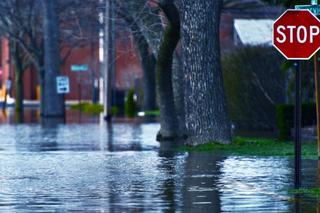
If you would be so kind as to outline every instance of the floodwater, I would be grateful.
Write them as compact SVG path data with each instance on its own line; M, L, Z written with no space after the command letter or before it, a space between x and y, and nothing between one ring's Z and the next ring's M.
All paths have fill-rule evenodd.
M316 202L310 198L304 197L295 200L288 190L292 188L293 176L293 160L289 158L226 156L219 156L208 153L174 153L175 147L169 142L162 145L155 141L155 136L159 128L159 124L134 122L128 123L115 123L111 125L100 123L98 118L93 118L95 122L83 123L72 122L67 124L59 125L22 124L16 125L6 123L0 124L0 212L184 212L316 212L317 208ZM303 178L304 185L311 187L315 185L317 162L308 160L303 162L304 173Z

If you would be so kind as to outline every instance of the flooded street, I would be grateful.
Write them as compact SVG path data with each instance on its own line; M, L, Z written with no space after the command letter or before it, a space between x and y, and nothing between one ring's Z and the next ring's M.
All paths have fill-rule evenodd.
M294 212L297 206L303 211L316 212L315 202L309 199L304 199L300 207L292 200L293 196L287 193L292 187L293 179L293 159L285 158L230 156L219 156L208 153L176 153L168 149L169 143L161 145L154 140L160 124L155 123L116 123L111 126L105 124L91 123L82 124L70 123L63 125L50 125L45 127L38 124L25 124L17 125L1 124L0 129L0 212L65 212L69 211L82 212L262 212ZM313 187L316 175L316 161L303 161L304 172L303 183Z

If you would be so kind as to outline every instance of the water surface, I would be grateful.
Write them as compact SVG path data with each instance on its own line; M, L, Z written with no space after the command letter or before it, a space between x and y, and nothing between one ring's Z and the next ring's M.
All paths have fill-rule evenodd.
M175 153L168 149L170 143L160 145L154 140L160 124L154 123L116 123L112 125L94 123L55 125L25 124L18 125L6 124L0 125L0 212L65 212L70 211L81 212L293 212L299 207L302 213L306 209L310 212L315 212L316 208L315 202L306 198L298 205L292 201L292 195L288 194L288 189L292 188L293 166L293 160L288 158L232 156L219 156L208 153ZM316 178L316 161L303 161L305 185L313 186Z

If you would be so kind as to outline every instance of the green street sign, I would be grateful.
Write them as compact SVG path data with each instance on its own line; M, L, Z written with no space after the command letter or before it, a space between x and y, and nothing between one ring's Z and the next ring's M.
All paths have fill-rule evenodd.
M320 5L295 5L295 9L305 9L310 10L313 14L317 16L318 15L320 15Z
M87 64L82 64L84 65L71 65L71 71L76 72L83 72L88 71L89 67Z

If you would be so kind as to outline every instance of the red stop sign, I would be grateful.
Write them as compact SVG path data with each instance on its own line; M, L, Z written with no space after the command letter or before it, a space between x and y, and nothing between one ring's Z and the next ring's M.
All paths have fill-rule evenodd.
M273 29L273 44L287 59L296 60L305 60L310 59L315 52L320 48L320 21L308 10L287 10L274 22Z

